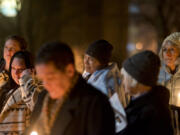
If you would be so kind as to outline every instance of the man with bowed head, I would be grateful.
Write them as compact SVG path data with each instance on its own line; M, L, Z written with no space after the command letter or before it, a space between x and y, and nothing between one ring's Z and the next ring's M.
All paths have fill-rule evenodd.
M41 47L37 55L35 65L37 73L38 78L42 80L44 86L48 93L44 99L44 101L41 112L39 117L33 126L31 131L35 131L40 135L106 135L114 135L115 131L114 114L107 97L97 90L91 86L86 83L86 82L76 70L74 62L74 56L69 46L63 43L59 42L52 42L48 43Z

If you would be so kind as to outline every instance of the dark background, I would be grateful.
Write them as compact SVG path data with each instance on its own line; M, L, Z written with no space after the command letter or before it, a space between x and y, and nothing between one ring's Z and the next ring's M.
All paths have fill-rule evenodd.
M17 16L13 17L7 17L0 13L0 46L2 50L4 40L8 35L15 34L23 36L28 42L30 51L35 55L37 50L42 44L51 41L59 40L67 43L72 47L76 57L77 70L82 71L83 67L82 61L84 52L88 45L94 41L100 39L104 39L113 44L114 48L113 56L112 60L118 62L119 66L120 66L123 60L129 55L145 49L149 49L157 52L164 38L172 32L180 30L180 21L179 17L180 9L178 8L180 5L180 0L130 0L132 1L124 0L53 0L20 0L21 4L21 10L19 10ZM0 0L0 3L4 0Z

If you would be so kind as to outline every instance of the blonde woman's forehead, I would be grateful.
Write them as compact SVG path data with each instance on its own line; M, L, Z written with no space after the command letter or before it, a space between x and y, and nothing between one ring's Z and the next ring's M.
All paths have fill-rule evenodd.
M177 47L179 46L175 43L169 40L168 40L164 42L162 46L164 47L168 46L172 46L176 48L180 48L180 47Z

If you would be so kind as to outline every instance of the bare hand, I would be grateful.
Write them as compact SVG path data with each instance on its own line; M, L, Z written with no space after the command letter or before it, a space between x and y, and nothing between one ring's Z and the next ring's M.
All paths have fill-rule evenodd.
M33 75L34 74L34 70L32 69L26 69L21 73L20 77L23 77L25 75Z

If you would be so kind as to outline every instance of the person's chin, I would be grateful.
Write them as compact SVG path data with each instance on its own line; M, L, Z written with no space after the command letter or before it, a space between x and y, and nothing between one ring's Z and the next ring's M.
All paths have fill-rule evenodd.
M166 62L166 65L169 66L173 65L175 63L170 62Z
M9 55L4 56L7 58L5 59L11 59L11 56Z
M57 99L58 98L57 93L53 92L49 92L50 97L53 99Z

